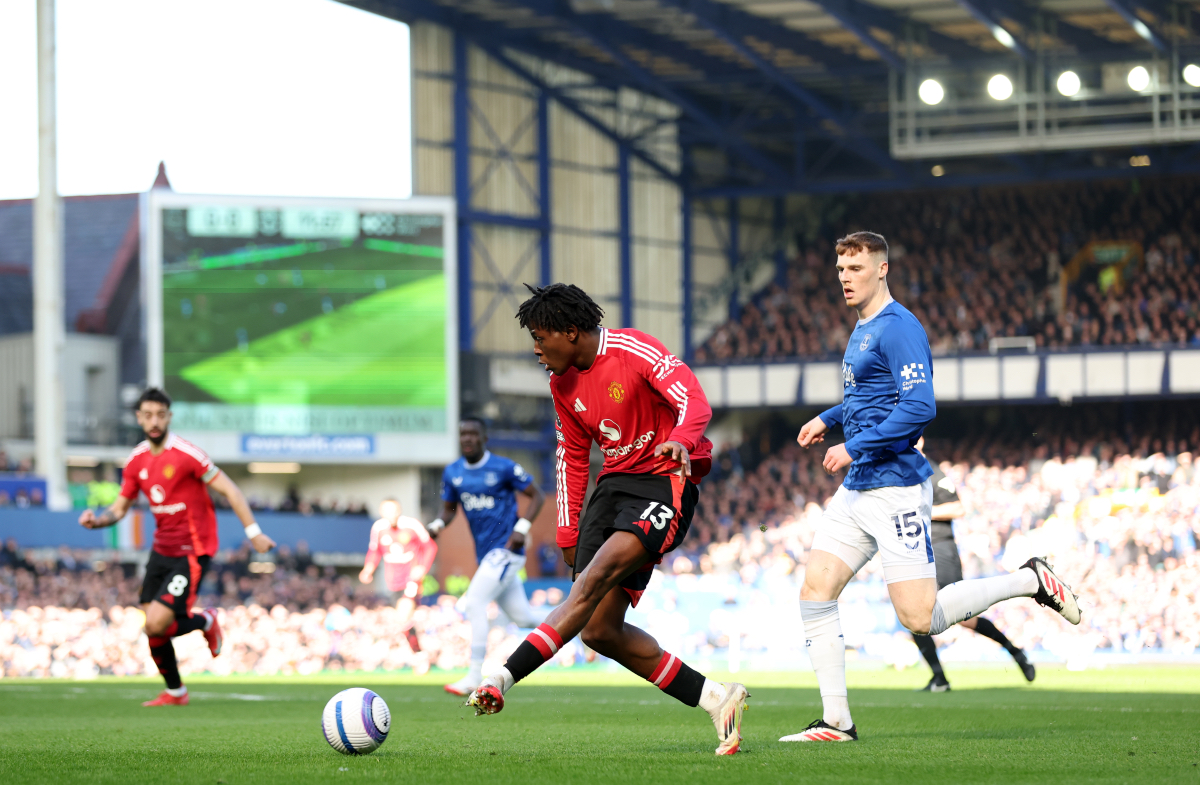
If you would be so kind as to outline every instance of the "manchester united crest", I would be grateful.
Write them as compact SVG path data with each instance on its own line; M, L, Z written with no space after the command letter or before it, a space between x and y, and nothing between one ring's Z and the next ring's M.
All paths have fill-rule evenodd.
M175 468L172 464L168 464L164 466L162 473L164 477L168 480L172 478L175 472Z
M626 394L622 386L619 382L615 381L609 384L608 391L609 395L615 402L619 403L623 402Z

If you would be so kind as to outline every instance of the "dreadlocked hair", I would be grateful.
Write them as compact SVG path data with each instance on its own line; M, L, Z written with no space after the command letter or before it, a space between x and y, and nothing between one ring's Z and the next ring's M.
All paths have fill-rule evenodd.
M598 305L580 288L570 284L556 283L541 287L526 284L532 296L520 305L517 315L522 329L539 328L554 332L564 332L572 326L583 332L591 331L599 326L604 314L603 309Z

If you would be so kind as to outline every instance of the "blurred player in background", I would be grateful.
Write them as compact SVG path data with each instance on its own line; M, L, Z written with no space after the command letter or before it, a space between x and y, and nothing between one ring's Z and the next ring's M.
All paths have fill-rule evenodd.
M402 507L397 499L389 498L380 504L380 518L372 525L369 548L359 578L363 584L371 583L381 559L385 566L384 577L388 590L398 597L396 606L401 615L401 626L411 650L415 653L421 650L412 619L422 592L422 583L436 556L437 546L421 523L416 519L402 515Z
M467 417L460 422L460 448L463 456L445 468L442 481L442 516L429 525L428 530L435 538L454 516L460 503L473 536L479 565L460 603L471 625L471 655L469 672L463 679L445 686L446 691L458 695L469 695L481 682L489 628L488 607L493 600L518 627L532 628L540 623L546 614L530 607L519 573L525 562L525 543L532 524L544 504L545 495L519 463L488 452L486 427L482 420ZM528 499L524 515L518 511L517 493Z
M952 523L954 519L965 515L965 509L954 484L934 461L929 461L933 474L931 478L932 488L931 536L936 568L936 577L938 589L963 580L961 559L954 538ZM1014 644L991 622L980 615L961 621L959 625L997 642L1013 657L1027 681L1033 682L1036 674L1033 664L1029 662L1024 652ZM922 691L940 692L949 691L950 686L938 657L937 646L932 636L913 633L914 641L933 671L932 678ZM924 455L924 437L916 443L916 450Z
M824 714L800 732L780 739L791 742L852 741L858 738L848 704L845 671L845 644L840 625L837 599L853 576L880 550L885 582L899 620L912 633L935 635L1002 600L1028 596L1077 625L1082 617L1076 598L1042 558L1033 558L1014 573L950 584L939 590L931 534L932 468L914 447L935 415L931 353L926 332L913 314L891 298L886 277L889 268L885 238L872 232L857 232L837 241L837 272L845 303L860 317L849 339L842 366L844 385L843 402L805 424L796 439L804 449L824 441L827 430L841 424L846 440L828 449L822 466L830 475L850 469L823 515L812 544L801 591L801 612L809 657L816 673Z
M151 654L166 683L166 690L143 706L188 705L188 690L182 683L171 639L201 629L213 657L220 654L223 638L215 609L193 614L192 607L212 555L218 551L217 519L208 488L223 495L244 526L245 534L257 552L265 553L276 545L258 526L242 492L197 446L169 433L171 400L163 390L151 387L144 391L135 405L136 420L148 438L134 448L125 466L120 496L98 516L89 508L80 515L79 524L90 529L106 528L120 521L141 492L148 496L157 526L140 596Z
M601 328L602 310L584 291L572 285L557 284L529 288L533 295L521 305L517 316L534 340L534 353L551 374L550 386L556 411L558 543L576 578L570 594L512 654L498 673L490 675L467 701L480 714L502 711L504 693L551 658L567 642L579 634L586 645L626 667L687 706L704 708L714 723L719 736L718 756L739 751L741 719L748 693L742 684L713 682L661 648L653 637L624 621L628 608L636 604L647 587L655 565L685 540L699 495L697 485L711 467L711 442L703 435L713 413L695 375L656 339L637 330ZM579 518L589 479L590 450L594 441L606 457L585 515Z

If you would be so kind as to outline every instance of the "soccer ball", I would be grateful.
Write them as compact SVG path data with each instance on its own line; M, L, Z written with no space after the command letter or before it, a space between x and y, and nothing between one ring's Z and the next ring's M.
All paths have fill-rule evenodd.
M390 727L390 710L382 698L372 691L364 688L351 688L338 693L325 706L322 717L322 729L326 740L336 751L349 755L370 753L376 749L386 740Z

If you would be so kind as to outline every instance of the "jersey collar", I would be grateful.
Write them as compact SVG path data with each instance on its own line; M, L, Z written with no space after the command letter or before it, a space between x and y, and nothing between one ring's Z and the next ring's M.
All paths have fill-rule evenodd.
M876 312L866 319L858 320L856 326L861 326L867 324L885 311L889 306L896 301L890 295L887 300Z
M481 468L487 463L491 456L490 452L485 449L484 454L477 463L473 464L467 461L464 456L463 460L465 467L472 470Z

